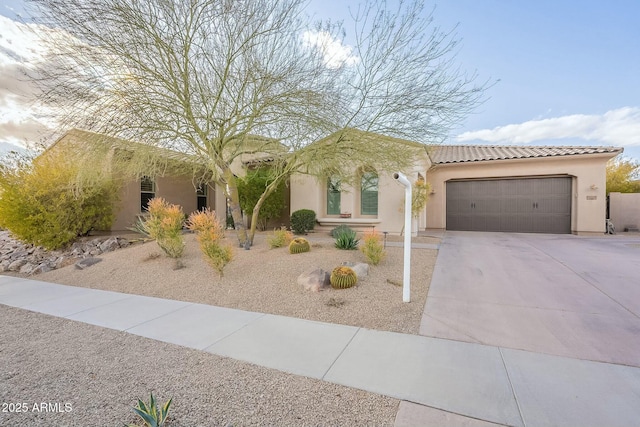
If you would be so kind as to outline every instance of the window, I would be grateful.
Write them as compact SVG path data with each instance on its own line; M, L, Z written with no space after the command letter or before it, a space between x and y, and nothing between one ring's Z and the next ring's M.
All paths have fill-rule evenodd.
M361 177L361 215L378 215L378 176L376 172L370 171L365 171Z
M327 215L339 215L341 212L341 182L339 178L335 176L330 176L327 181Z
M207 185L205 184L199 184L196 189L197 197L197 210L199 211L203 211L206 207L207 209Z
M140 184L141 197L140 198L141 201L140 206L140 211L145 213L148 209L148 202L155 197L155 184L153 180L149 177L144 176L146 177L142 177Z

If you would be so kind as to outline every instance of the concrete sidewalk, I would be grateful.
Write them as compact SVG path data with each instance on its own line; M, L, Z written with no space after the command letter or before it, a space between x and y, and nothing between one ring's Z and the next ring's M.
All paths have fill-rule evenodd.
M399 411L397 425L443 425L444 421L457 425L481 426L490 423L514 426L544 426L548 425L579 426L623 426L640 425L640 368L588 361L414 335L385 332L191 303L61 285L0 275L0 304L11 306L122 331L253 363L259 365L377 393L410 402L409 411Z

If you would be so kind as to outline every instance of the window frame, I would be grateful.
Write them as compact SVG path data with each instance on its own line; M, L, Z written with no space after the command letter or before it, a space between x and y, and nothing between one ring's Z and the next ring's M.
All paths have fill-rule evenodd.
M208 206L208 186L206 183L202 183L196 186L196 206L198 211L204 211Z
M335 175L332 175L327 178L326 185L326 215L340 215L341 211L341 198L342 188L341 190L342 183L340 177Z
M155 198L157 190L155 180L148 176L143 176L140 180L140 212L143 213L148 212L148 203L151 199Z
M377 216L379 212L379 174L374 170L363 170L360 175L360 214L364 216ZM373 200L375 200L375 208L373 208ZM370 188L375 188L375 190L370 190Z

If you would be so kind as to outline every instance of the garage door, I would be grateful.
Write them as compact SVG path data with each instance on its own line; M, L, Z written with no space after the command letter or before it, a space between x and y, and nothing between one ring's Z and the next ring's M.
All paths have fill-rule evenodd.
M549 178L499 179L487 180L452 181L446 182L446 229L451 230L517 232L550 233L571 233L571 195L572 181L570 177L551 177Z

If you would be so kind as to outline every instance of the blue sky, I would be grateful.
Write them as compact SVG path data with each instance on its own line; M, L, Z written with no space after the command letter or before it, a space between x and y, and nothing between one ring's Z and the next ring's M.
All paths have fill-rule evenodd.
M461 68L471 72L476 71L481 79L500 80L486 92L489 99L452 133L449 143L553 145L612 145L625 147L625 155L640 159L640 24L640 0L581 1L557 0L518 1L498 0L449 0L436 3L435 23L447 31L458 24L457 33L463 42L457 57ZM349 9L357 6L358 1L340 0L310 0L308 11L319 18L348 19ZM15 142L16 122L11 126L3 125L9 115L2 112L4 101L0 98L0 141ZM11 8L20 10L22 2L18 0L5 0L0 7L0 15L16 18ZM0 81L0 97L3 93L6 78ZM430 11L434 3L426 2L426 10Z

